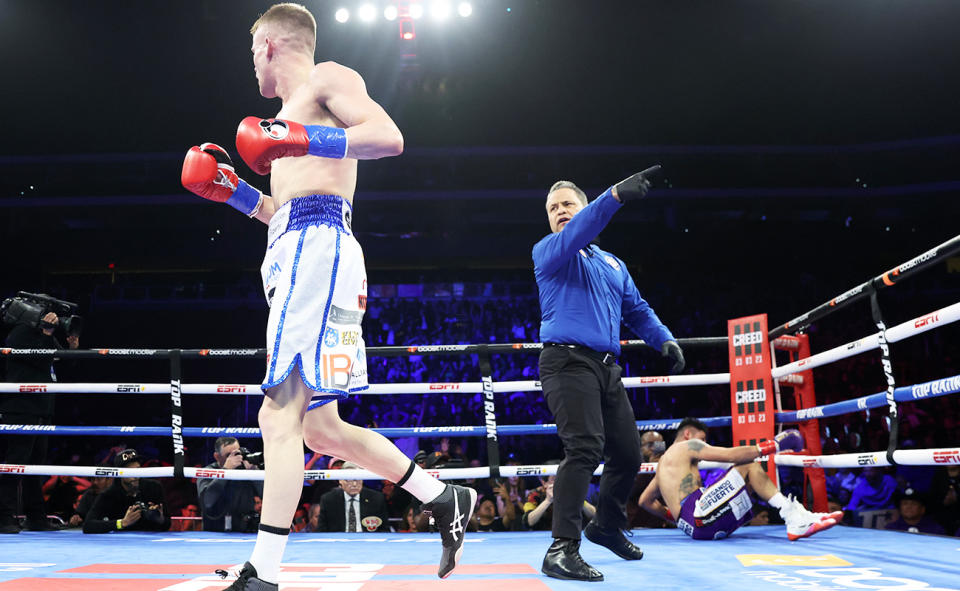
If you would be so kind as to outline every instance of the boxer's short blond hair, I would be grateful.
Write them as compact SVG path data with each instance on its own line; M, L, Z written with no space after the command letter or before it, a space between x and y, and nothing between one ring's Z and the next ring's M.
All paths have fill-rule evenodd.
M305 50L312 54L315 48L317 28L316 21L311 12L301 4L291 3L280 3L271 7L255 21L250 30L251 35L255 33L259 27L266 25L276 26L291 38L303 44Z

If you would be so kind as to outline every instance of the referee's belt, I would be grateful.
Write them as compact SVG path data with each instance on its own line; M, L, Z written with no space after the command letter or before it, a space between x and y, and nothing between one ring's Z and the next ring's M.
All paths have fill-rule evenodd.
M617 359L614 354L607 352L599 352L583 345L571 344L549 343L544 343L544 347L560 347L574 350L581 354L601 362L602 364L610 366L615 364Z

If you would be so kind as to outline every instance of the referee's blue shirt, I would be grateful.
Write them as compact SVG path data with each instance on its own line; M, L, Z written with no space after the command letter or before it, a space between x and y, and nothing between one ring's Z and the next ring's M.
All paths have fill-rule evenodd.
M650 306L640 295L623 261L589 243L599 234L622 204L608 190L574 215L561 231L546 236L533 247L532 255L542 315L540 342L583 345L600 352L620 354L620 319L641 338L659 350L663 342L675 339Z

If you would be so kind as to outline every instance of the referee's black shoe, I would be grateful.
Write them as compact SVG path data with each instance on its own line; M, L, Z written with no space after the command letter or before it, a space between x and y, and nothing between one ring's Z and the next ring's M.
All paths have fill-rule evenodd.
M591 521L584 530L584 535L589 541L607 548L620 557L626 560L640 560L643 556L643 551L638 547L626 539L622 531L618 529L611 531L605 531L597 524L595 520Z
M541 570L547 576L559 579L597 582L605 580L603 574L585 562L579 553L580 540L565 538L556 538L546 554L544 558Z

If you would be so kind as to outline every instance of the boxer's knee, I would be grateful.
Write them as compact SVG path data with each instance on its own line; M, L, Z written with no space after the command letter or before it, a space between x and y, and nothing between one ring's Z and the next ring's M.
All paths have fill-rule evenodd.
M309 411L304 421L303 432L304 442L311 450L321 453L328 453L335 452L341 448L346 424L341 420L334 404L328 404L314 410Z

